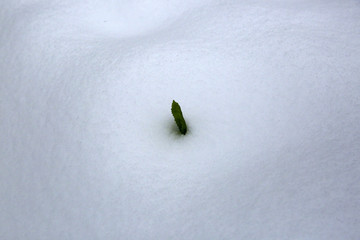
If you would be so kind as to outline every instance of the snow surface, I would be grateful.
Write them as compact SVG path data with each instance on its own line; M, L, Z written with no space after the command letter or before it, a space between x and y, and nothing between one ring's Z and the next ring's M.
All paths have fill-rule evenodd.
M8 240L19 239L135 239L235 239L360 239L360 2L356 0L137 0L88 0L84 1L2 0L0 7L0 239ZM170 111L173 98L180 103L190 129L185 137L178 133Z

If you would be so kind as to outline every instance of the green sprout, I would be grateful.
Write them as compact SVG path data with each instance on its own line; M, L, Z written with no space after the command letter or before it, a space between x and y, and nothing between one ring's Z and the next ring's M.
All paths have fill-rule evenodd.
M181 134L185 135L187 131L187 126L184 118L179 104L173 100L171 108L171 111L177 125L181 133Z

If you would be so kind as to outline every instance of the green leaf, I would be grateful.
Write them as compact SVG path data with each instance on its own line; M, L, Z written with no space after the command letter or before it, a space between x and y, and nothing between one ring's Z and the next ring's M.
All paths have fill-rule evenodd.
M173 100L171 110L172 114L179 129L182 134L185 135L187 131L187 126L184 118L179 104Z

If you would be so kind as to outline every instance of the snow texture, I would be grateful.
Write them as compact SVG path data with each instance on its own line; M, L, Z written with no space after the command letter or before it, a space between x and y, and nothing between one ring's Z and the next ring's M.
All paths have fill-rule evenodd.
M159 0L51 0L2 0L0 7L0 239L8 240L117 239L184 239L188 240L231 239L277 239L360 240L360 2L356 0ZM185 136L179 134L170 111L172 99L176 99L181 105L189 130Z

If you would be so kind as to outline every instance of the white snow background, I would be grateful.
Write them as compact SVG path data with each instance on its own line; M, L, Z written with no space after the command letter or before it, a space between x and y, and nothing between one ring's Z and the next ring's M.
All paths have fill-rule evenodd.
M0 4L0 240L121 239L205 239L297 239L360 240L360 2L356 0L160 0L89 0L85 1L63 0L2 0ZM190 129L184 137L178 133L169 108L173 99L179 102Z

